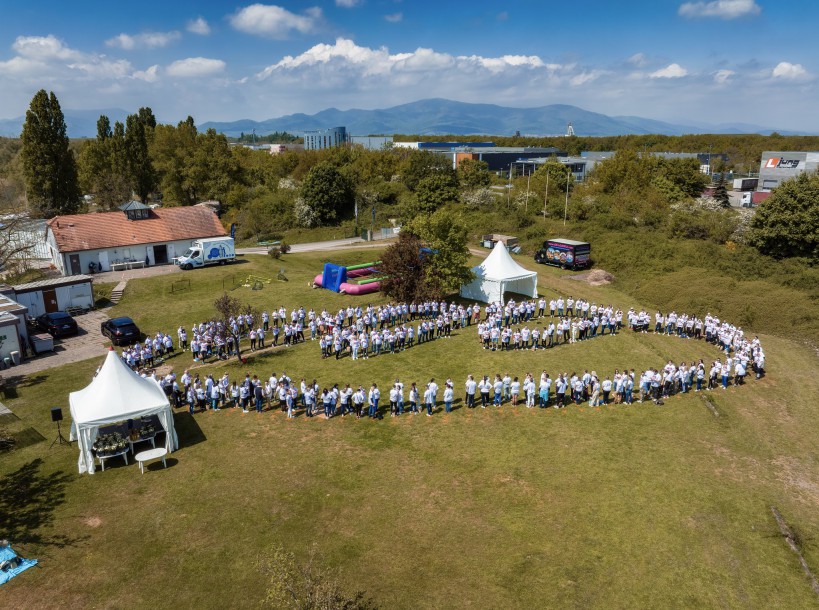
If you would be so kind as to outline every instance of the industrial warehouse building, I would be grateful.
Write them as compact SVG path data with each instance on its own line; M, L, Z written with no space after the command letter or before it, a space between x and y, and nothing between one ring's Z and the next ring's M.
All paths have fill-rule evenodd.
M783 182L800 174L807 171L816 171L819 166L819 152L771 151L762 152L759 174L759 190L769 192Z
M320 130L303 131L304 147L305 150L319 150L347 145L350 141L345 126L339 126L331 128Z
M175 257L185 252L196 239L225 236L226 232L216 214L206 206L177 207L150 209L138 202L128 202L117 212L57 216L47 221L45 237L54 266L64 275L76 276L92 269L106 271L128 268L132 266L151 266L171 263Z
M498 147L492 142L394 142L393 147L427 151L445 156L452 161L452 165L455 169L464 159L472 159L486 162L489 170L498 173L508 173L514 171L513 166L516 162L521 160L554 157L567 157L566 152L554 147Z

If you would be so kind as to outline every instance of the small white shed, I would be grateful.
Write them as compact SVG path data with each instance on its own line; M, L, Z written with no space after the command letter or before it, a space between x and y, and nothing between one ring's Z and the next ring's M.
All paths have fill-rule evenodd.
M91 277L86 275L74 275L76 276L54 278L13 286L16 301L27 308L30 316L36 317L44 313L59 311L65 311L71 307L77 307L87 310L93 307L94 301Z

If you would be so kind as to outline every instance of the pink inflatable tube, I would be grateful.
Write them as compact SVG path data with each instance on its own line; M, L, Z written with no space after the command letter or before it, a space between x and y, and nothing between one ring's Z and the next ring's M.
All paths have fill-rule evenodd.
M357 284L344 283L340 284L340 291L347 294L354 295L361 295L374 293L380 291L381 285L380 281L361 285Z

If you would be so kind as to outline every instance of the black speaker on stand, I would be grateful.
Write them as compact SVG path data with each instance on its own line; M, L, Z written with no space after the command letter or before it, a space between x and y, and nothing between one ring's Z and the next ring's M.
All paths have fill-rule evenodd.
M57 436L51 444L49 449L53 448L53 444L59 443L61 446L63 443L70 444L70 442L62 435L61 430L61 422L63 419L62 409L59 407L55 407L51 409L51 416L52 422L56 422L58 432Z

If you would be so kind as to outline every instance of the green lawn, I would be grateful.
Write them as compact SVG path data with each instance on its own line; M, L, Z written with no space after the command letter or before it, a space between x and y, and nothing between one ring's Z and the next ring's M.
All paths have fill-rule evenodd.
M661 407L650 404L541 411L520 407L456 412L378 420L284 418L281 413L245 414L231 411L175 416L182 446L166 470L116 466L90 477L76 475L76 448L47 447L55 432L49 418L50 406L67 406L67 392L86 386L99 359L48 371L29 379L6 402L17 416L8 426L36 442L36 431L47 439L0 456L0 536L9 536L22 554L39 558L42 563L1 588L8 607L257 607L266 587L255 562L278 543L303 558L314 543L352 588L365 588L382 608L700 607L813 608L817 600L796 558L779 535L769 507L776 506L802 538L806 562L818 572L819 437L814 417L819 375L815 352L787 339L764 335L769 374L763 381L708 394L720 416L716 418L699 395L675 397ZM716 350L699 342L627 333L540 353L490 353L480 349L472 328L449 339L364 361L322 361L314 342L255 357L245 366L224 362L209 369L237 375L286 371L292 377L317 377L322 385L339 382L388 384L397 376L406 382L453 377L460 398L465 375L594 369L600 372L715 356ZM210 317L212 300L250 274L273 278L283 266L290 282L273 282L258 291L235 287L231 293L264 306L340 307L352 298L307 287L328 254L289 255L280 263L259 256L244 264L130 282L113 315L132 315L145 331L170 330ZM542 292L570 294L626 307L636 303L614 287L590 287L549 268L539 268ZM335 262L366 262L376 256L370 251L330 255ZM190 289L171 293L171 281L190 278ZM177 370L192 363L185 354L172 360Z

